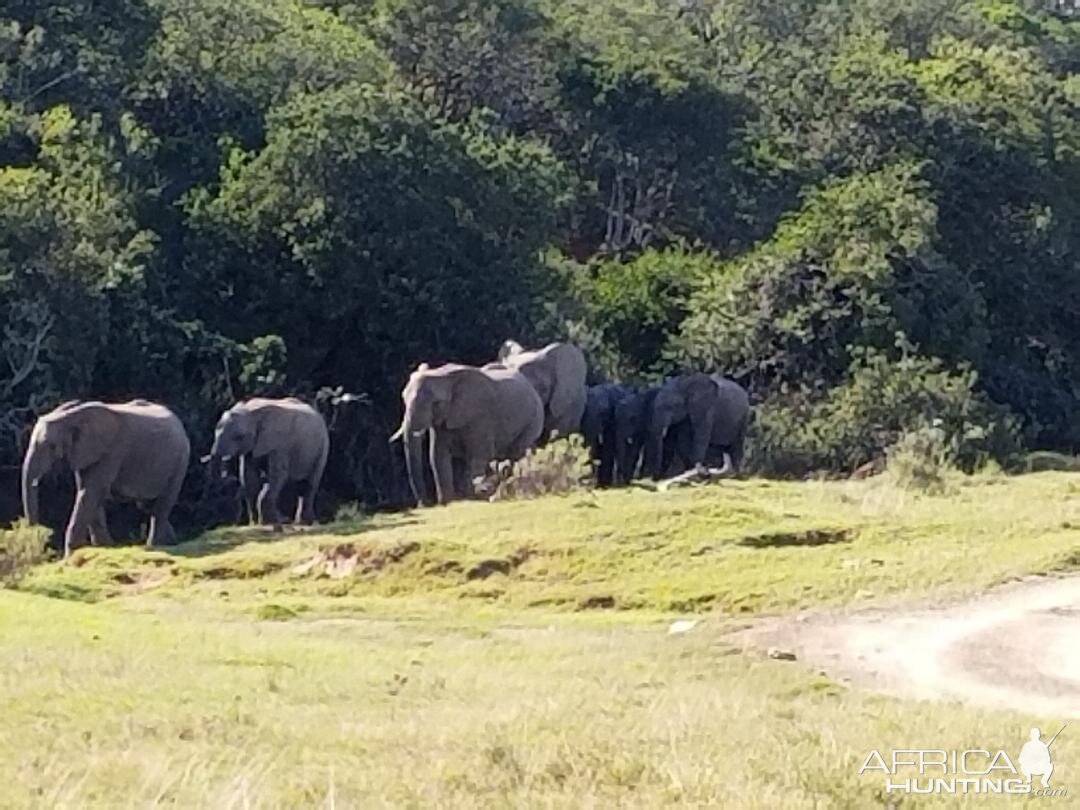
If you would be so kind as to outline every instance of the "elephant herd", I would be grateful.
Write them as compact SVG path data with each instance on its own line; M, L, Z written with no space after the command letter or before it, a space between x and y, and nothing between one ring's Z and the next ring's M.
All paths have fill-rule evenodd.
M748 393L731 380L698 372L681 374L649 388L610 384L586 386L586 360L578 347L559 342L531 352L508 340L494 362L478 367L458 364L418 365L402 389L404 419L390 441L403 443L410 485L418 505L441 504L489 491L493 472L521 459L529 450L559 436L581 433L589 450L599 485L625 484L639 474L661 477L675 466L698 467L722 458L724 470L738 471L750 412ZM22 466L23 509L30 523L40 523L38 487L42 479L60 463L75 473L76 496L64 537L65 555L85 542L110 543L104 504L113 499L140 502L150 512L149 546L175 542L170 519L188 468L191 444L179 419L166 407L140 399L124 403L68 402L37 419ZM325 420L312 406L292 397L280 399L254 398L236 404L219 417L210 454L203 457L213 476L221 476L222 464L236 459L240 492L250 521L279 527L283 521L278 501L285 485L299 486L295 522L314 523L314 503L328 458L330 441Z

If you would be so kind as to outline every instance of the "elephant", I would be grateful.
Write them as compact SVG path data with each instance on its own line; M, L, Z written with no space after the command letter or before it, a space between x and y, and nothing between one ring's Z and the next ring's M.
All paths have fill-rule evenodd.
M541 439L545 442L554 436L566 436L579 431L586 403L586 362L582 351L576 346L566 343L552 343L540 350L525 350L516 341L506 340L498 353L498 362L506 367L519 370L534 387L544 405L544 423Z
M690 466L698 467L705 463L711 448L722 451L725 455L725 466L737 473L742 461L745 437L750 417L749 394L732 380L699 372L689 372L667 380L656 393L649 419L648 437L651 472L655 479L663 474L663 464L658 464L656 460L662 458L663 442L670 429L684 423L689 425L689 440L688 453L684 460Z
M235 457L239 459L239 477L250 519L279 528L283 522L279 507L281 492L289 482L300 484L295 522L309 525L315 522L315 500L326 465L329 452L329 433L324 419L313 407L294 397L278 399L254 398L238 403L224 413L218 421L211 453L203 459L217 464Z
M616 403L614 412L616 471L616 482L623 485L630 483L637 473L640 465L647 472L652 471L654 463L648 441L653 408L660 386L656 385L646 388L635 388ZM665 471L690 455L690 432L686 422L675 425L664 437L661 459L661 469Z
M85 543L110 544L104 504L111 499L149 503L151 517L147 546L172 544L177 538L170 519L184 480L190 456L190 443L181 421L167 408L141 399L119 404L75 401L64 403L36 421L22 467L22 495L25 514L29 523L40 523L39 482L61 461L75 473L76 497L64 537L64 557Z
M429 460L434 479L436 502L446 504L457 494L471 496L474 483L485 476L492 461L518 461L540 439L544 426L544 407L539 395L523 374L514 369L495 364L480 368L456 364L448 364L433 368L424 363L412 373L402 392L405 413L400 428L391 438L391 442L401 439L405 441L407 468L411 486L418 505L429 505L423 478L422 443L429 441ZM461 463L461 493L455 492L454 461Z
M619 384L605 383L588 387L586 394L586 405L581 421L581 432L595 470L597 484L601 487L611 486L615 481L618 450L616 439L616 408L622 399L636 395L635 389Z

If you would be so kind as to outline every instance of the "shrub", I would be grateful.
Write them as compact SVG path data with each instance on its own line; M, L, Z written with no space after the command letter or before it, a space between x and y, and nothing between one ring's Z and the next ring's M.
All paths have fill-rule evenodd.
M686 300L697 283L718 271L720 261L710 252L695 252L676 247L663 250L649 249L628 261L612 259L598 263L587 272L575 276L575 294L585 307L588 324L602 336L606 348L629 360L639 369L652 369L661 359L662 351L678 332L680 325L689 313Z
M798 476L817 470L848 472L869 461L884 458L886 449L896 444L904 433L932 424L940 428L952 459L960 468L971 471L989 459L1007 463L1019 451L1015 421L1004 408L992 404L975 389L976 375L971 371L949 372L937 359L909 355L894 361L881 352L866 350L857 353L845 384L824 392L802 392L776 395L761 406L751 438L750 465L765 472Z
M945 492L948 473L954 470L945 432L938 425L928 425L917 429L903 432L895 443L886 449L887 466L886 473L890 481L900 488L935 494Z
M50 535L48 528L27 525L23 521L8 530L0 530L0 583L10 585L20 580L34 565L44 561L48 555L46 550Z
M575 435L549 443L546 447L530 450L528 454L512 468L507 476L498 481L490 500L504 500L533 498L550 494L564 494L590 486L593 476L588 451L580 436Z

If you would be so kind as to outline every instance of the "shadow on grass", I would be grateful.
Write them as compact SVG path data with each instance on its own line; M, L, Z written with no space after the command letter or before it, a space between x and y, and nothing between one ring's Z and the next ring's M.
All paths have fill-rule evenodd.
M811 547L842 543L850 543L853 539L853 532L848 529L813 529L804 531L790 532L778 532L746 537L739 540L738 545L754 548L796 547Z
M103 597L101 589L97 587L70 582L44 582L24 584L20 582L15 589L19 592L58 600L79 602L89 604L99 602Z
M248 543L269 543L290 540L306 536L355 536L374 530L391 529L419 523L418 519L409 512L380 514L377 520L372 516L311 526L296 526L288 524L276 531L271 527L257 526L236 526L220 527L176 545L155 549L173 556L189 558L197 558L227 552Z

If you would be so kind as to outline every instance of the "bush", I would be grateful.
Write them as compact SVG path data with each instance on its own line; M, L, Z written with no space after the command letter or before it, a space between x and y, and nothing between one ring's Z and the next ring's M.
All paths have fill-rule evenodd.
M851 472L860 465L885 457L886 449L898 443L903 434L933 424L940 429L953 462L962 469L971 471L991 459L1007 464L1015 455L1019 447L1015 421L1004 408L994 405L977 391L974 372L948 372L937 359L909 355L893 361L881 352L866 350L857 353L845 384L822 393L804 392L777 395L760 407L750 443L750 466L762 471L781 475L803 475L812 471Z
M0 584L11 585L18 581L28 572L31 567L45 560L47 556L46 548L51 535L47 528L28 525L22 521L9 530L0 530Z
M940 494L946 490L948 473L954 469L945 434L939 426L930 425L902 433L898 440L885 450L887 460L886 473L890 481L899 488L935 494Z
M574 435L551 443L542 448L531 449L526 456L514 466L507 477L500 479L490 500L505 500L533 498L551 494L564 494L589 487L594 479L588 452L580 436Z

